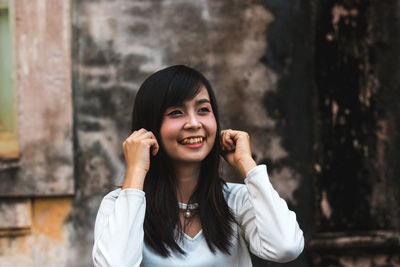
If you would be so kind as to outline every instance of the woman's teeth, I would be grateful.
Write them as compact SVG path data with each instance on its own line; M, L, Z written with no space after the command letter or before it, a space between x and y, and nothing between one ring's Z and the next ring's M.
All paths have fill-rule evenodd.
M181 143L185 145L186 144L197 144L202 142L203 141L203 137L199 137L195 138L188 138L181 141Z

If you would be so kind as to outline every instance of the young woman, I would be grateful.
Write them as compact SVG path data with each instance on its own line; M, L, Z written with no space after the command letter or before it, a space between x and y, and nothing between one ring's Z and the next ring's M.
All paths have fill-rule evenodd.
M286 262L295 259L302 251L304 244L303 234L297 223L295 213L289 210L285 201L281 199L270 183L265 165L257 166L251 155L249 134L235 130L220 130L216 100L210 84L202 74L186 66L178 65L158 71L145 80L137 93L132 118L132 133L122 145L127 166L125 178L122 188L113 191L104 197L97 215L95 227L95 241L93 249L93 259L95 266L252 266L249 250L260 258L278 262ZM220 155L244 177L244 184L225 183L218 175Z

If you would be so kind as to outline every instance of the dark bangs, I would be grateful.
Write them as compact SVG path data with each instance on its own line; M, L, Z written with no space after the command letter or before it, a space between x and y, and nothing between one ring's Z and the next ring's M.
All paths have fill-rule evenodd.
M166 98L164 103L163 110L167 109L167 108L181 105L184 102L193 98L198 94L202 86L202 83L200 75L191 69L185 68L178 68L169 86Z

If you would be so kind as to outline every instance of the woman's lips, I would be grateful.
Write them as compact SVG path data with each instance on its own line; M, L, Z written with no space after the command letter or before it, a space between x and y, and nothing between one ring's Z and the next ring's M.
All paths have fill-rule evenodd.
M201 136L190 136L192 137L187 137L179 141L179 143L184 144L189 144L191 140L192 141L196 142L200 141L204 141L205 139L205 137Z
M197 148L201 147L204 143L204 139L201 143L195 144L181 144L184 146L190 148Z

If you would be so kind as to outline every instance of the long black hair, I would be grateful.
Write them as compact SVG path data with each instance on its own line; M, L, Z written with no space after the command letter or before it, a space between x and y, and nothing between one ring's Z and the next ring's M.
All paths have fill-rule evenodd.
M145 179L144 188L146 195L146 210L144 224L144 239L147 244L162 256L166 257L170 255L170 250L185 254L177 243L177 235L182 238L180 230L179 210L177 198L177 183L171 162L161 144L160 129L164 113L167 108L178 105L195 97L203 86L207 89L217 125L217 132L214 144L210 152L202 162L199 182L189 201L198 202L200 207L198 213L201 223L203 234L210 250L215 253L217 248L224 253L229 254L233 232L232 224L236 221L232 212L226 203L223 192L225 183L219 176L220 152L220 127L217 103L209 81L199 72L184 65L175 65L156 72L145 80L137 93L132 115L132 132L141 128L153 132L160 145L160 150L156 156L151 156L150 167Z

